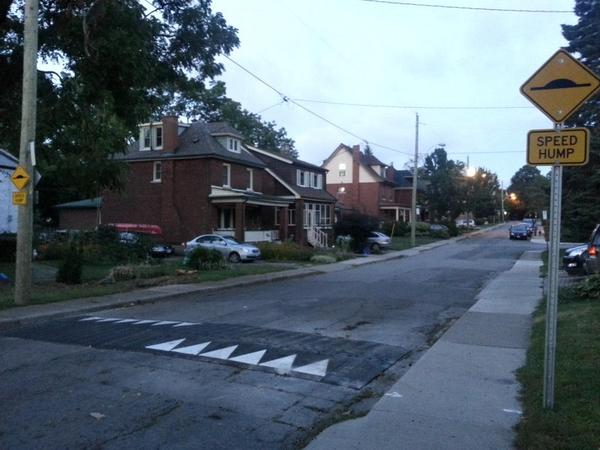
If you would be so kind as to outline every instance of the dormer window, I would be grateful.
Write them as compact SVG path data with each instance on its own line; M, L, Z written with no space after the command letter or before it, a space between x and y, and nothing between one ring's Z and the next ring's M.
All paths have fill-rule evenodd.
M235 138L228 138L228 150L235 153L240 153L241 148L241 144L239 140Z
M145 124L140 127L140 146L139 151L161 150L163 145L163 129L162 124L155 125L149 124Z

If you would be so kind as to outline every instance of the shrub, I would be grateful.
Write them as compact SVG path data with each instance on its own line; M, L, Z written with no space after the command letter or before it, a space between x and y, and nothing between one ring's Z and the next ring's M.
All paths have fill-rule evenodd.
M82 259L80 251L75 244L71 244L66 252L64 260L59 268L56 278L56 281L68 284L80 284L82 280Z
M416 222L415 229L416 235L423 236L429 234L429 230L430 226L428 223L424 222Z
M0 236L0 261L5 262L14 262L16 257L16 235L4 234Z
M354 251L361 251L365 248L367 241L370 232L379 229L379 224L376 218L358 213L344 215L334 226L334 231L336 236L342 236L349 235L352 239L350 243L351 247Z
M221 254L215 250L211 250L199 247L190 252L186 257L185 264L189 267L196 270L220 270L226 268L225 262Z
M291 241L288 241L280 243L266 242L258 243L257 245L261 251L261 258L265 260L280 260L303 261L309 261L314 254L314 250L300 245Z
M587 278L582 282L577 285L574 290L576 297L580 300L596 300L600 299L600 275L592 275Z
M39 258L46 260L59 260L64 259L68 253L69 249L69 244L64 242L57 241L54 241L43 244L40 244L37 249Z
M397 222L387 222L383 223L381 227L381 231L391 237L393 236L400 237L407 235L410 231L410 223L399 221Z
M311 262L319 264L326 264L335 263L337 260L335 256L323 254L316 254L318 255L313 255L310 260Z
M111 275L113 280L117 282L131 280L136 278L136 272L133 266L115 266L111 271Z

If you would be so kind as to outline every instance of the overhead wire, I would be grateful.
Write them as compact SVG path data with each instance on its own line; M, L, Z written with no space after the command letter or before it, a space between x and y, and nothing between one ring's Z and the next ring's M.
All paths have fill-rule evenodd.
M300 103L289 97L266 81L227 55L222 55L232 63L255 79L275 92L285 101L293 104L310 114L325 122L343 132L365 143L405 155L411 156L412 153L386 146L367 139L332 121L310 109Z
M391 0L359 0L364 2L385 4L401 6L435 8L445 9L464 10L474 11L491 12L523 13L559 14L573 13L573 10L555 10L533 9L522 9L502 8L480 7L475 7L460 5L427 4L425 3L407 2Z
M495 110L518 109L532 109L535 107L529 106L446 106L404 105L382 104L357 103L334 101L313 99L295 98L294 101L306 103L325 104L339 106L361 107L370 108L393 109L408 109L431 110Z

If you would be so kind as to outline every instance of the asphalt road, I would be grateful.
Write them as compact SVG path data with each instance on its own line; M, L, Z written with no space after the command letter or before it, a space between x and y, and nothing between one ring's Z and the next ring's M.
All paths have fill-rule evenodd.
M112 310L96 314L43 322L4 333L0 338L0 402L7 410L0 421L0 449L37 448L98 448L257 449L302 447L313 436L332 423L366 413L375 400L384 393L452 322L466 312L485 283L497 274L510 268L521 254L535 245L521 241L508 241L506 230L498 230L434 249L411 257L315 276L223 291L209 295L191 295L157 303Z

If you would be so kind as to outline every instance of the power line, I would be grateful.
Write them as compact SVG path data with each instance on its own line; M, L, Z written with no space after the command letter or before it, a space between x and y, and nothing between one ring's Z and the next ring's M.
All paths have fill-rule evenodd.
M272 105L262 109L256 112L256 114L261 114L267 111L284 103L287 102L287 99L282 99L282 100Z
M363 103L356 103L311 99L307 99L295 98L294 101L306 103L324 104L340 106L362 107L369 108L394 109L408 109L431 110L496 110L519 109L532 109L535 107L529 106L434 106L412 105L373 104Z
M573 10L552 10L530 9L520 9L498 8L475 7L452 5L430 4L397 1L391 0L359 0L365 2L387 4L401 6L423 7L430 8L436 8L474 11L495 12L524 13L555 13L560 14L573 13Z
M371 141L335 123L323 116L315 112L289 97L266 81L228 56L223 54L223 56L235 65L247 73L255 79L281 96L282 100L293 104L312 115L345 133L367 144L373 145L378 147L402 154L411 156L410 152L406 152Z

